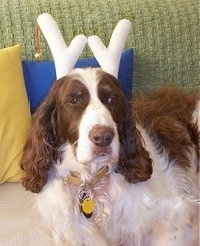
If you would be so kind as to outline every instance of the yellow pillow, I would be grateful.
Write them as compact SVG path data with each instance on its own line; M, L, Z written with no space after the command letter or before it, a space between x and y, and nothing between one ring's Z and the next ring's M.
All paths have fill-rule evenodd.
M20 181L21 176L22 172L19 165L22 152L23 146L27 132L30 122L30 112L24 80L21 62L21 45L18 44L12 47L5 48L0 50L0 183L7 181L13 182Z

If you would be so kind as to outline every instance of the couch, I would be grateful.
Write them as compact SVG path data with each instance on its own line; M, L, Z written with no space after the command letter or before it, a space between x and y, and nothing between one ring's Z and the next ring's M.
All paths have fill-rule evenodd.
M34 200L37 195L25 191L20 183L21 172L19 164L24 141L30 124L31 116L48 91L55 78L55 73L50 51L42 35L40 37L42 53L40 60L35 60L35 30L37 16L44 12L50 13L58 23L65 39L69 43L75 35L83 33L87 36L97 34L107 45L113 29L119 20L125 18L129 19L133 25L126 47L134 50L129 54L128 62L125 58L122 70L128 68L130 78L126 78L126 71L122 76L122 80L129 80L129 84L123 88L129 98L131 93L134 98L140 91L149 92L168 84L182 87L186 90L200 90L199 43L199 0L193 0L120 0L85 0L81 1L67 0L36 0L32 1L20 0L2 0L0 6L0 49L13 46L16 51L17 64L12 60L13 56L7 56L7 49L0 52L0 113L1 117L0 130L0 246L15 246L32 245L49 246L53 245L47 226L43 224L34 206ZM82 59L89 59L93 56L87 47L82 54ZM37 84L37 89L32 89L34 80ZM9 87L5 86L4 79L9 81ZM18 152L13 155L17 148ZM17 42L21 44L16 47ZM31 66L31 70L26 69Z

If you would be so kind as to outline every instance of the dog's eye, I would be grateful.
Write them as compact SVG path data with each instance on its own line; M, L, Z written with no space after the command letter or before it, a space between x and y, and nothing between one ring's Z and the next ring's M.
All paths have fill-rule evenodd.
M109 96L107 98L107 103L109 104L113 104L117 103L117 96L113 95Z
M75 104L73 105L78 104L81 102L81 98L77 97L74 97L70 98L69 102L71 103L69 104Z
M101 95L100 94L100 98L103 103L108 106L111 106L117 104L118 100L119 102L118 96L112 93L108 93L107 95L106 93Z
M76 105L81 103L82 99L82 94L81 93L77 94L78 93L73 93L69 95L68 99L68 103L73 104L71 105Z

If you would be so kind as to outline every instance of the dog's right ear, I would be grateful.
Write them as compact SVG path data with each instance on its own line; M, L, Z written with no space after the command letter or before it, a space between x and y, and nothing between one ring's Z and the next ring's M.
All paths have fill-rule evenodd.
M25 188L35 193L40 192L47 181L48 177L48 173L52 166L53 161L57 158L57 150L59 142L55 133L56 122L57 118L56 114L57 114L56 104L57 92L59 89L62 80L57 80L51 90L49 94L36 111L33 116L29 134L24 149L24 151L21 162L21 167L24 171L24 176L22 179L22 183Z

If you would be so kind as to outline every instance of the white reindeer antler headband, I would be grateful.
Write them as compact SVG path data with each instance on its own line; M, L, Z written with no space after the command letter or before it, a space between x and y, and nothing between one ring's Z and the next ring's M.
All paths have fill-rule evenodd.
M60 30L57 24L51 15L44 13L39 16L37 20L38 24L44 35L47 41L53 56L55 64L57 79L58 79L67 74L71 70L73 69L87 42L87 41L95 57L104 71L111 74L116 77L118 77L118 73L121 55L129 34L131 27L131 22L127 20L123 20L119 21L112 34L108 48L107 49L98 36L91 36L87 39L84 35L78 35L73 39L68 47L67 46L63 38Z

